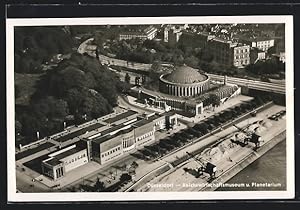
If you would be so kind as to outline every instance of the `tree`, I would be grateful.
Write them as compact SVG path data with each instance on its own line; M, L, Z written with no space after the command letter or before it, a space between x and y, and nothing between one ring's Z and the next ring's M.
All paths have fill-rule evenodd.
M209 101L211 105L215 107L220 105L220 98L215 94L210 94L209 97Z
M128 173L125 173L121 175L120 180L121 181L125 181L123 182L128 181L132 180L132 178Z
M68 113L68 106L67 102L61 99L57 99L52 96L49 96L45 98L38 101L37 101L35 105L33 105L33 109L37 116L41 118L45 117L51 119L57 118L58 119L63 119Z
M108 102L101 94L97 93L95 94L89 93L88 92L87 97L85 97L81 105L80 112L80 113L85 114L87 115L89 119L94 119L104 115L111 112L112 111L112 107L111 106Z
M208 133L208 125L206 123L202 123L198 126L198 130L199 129L201 133L205 134Z
M19 132L20 134L22 130L22 125L17 119L15 122L15 131L18 136Z
M102 183L98 177L97 180L94 186L94 190L97 192L101 192L105 190L105 186L103 182Z
M163 70L163 68L160 61L155 61L151 66L149 73L149 77L151 80L151 82L157 82L161 73Z
M135 84L136 86L140 86L140 78L141 77L137 76L135 78Z
M15 61L15 71L22 73L34 73L40 71L40 67L42 63L51 59L55 55L59 53L65 54L71 52L74 42L71 36L63 31L61 26L55 27L42 27L21 27L15 30L15 38L14 36L15 44L15 58L17 58Z
M21 90L19 85L15 85L15 98L19 98L21 96L20 92L21 94Z
M146 76L144 75L142 75L142 82L141 82L143 86L146 82Z
M131 165L131 167L136 168L139 166L137 162L135 161L133 161Z
M125 82L129 84L130 84L130 77L128 73L126 73L125 78Z

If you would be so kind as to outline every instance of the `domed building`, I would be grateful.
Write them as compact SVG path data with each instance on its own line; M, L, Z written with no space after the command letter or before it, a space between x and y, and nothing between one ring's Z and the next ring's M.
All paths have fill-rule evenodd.
M141 87L135 87L131 88L131 95L146 104L146 106L155 107L168 111L173 110L193 116L203 113L203 111L211 106L210 98L212 95L216 95L222 103L239 94L240 94L241 90L237 85L227 83L227 78L225 75L224 78L223 83L213 82L210 81L210 77L196 69L183 65L181 66L176 66L171 73L161 75L159 79L159 91L152 90Z
M202 74L196 69L184 65L175 68L171 73L162 75L160 77L159 86L159 90L160 92L179 97L193 97L199 95L203 93L209 89L209 76Z

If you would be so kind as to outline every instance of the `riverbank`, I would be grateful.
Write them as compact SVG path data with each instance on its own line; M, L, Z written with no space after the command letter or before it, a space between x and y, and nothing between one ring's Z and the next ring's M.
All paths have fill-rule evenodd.
M199 191L214 191L220 188L219 183L223 183L223 184L227 182L236 175L247 167L252 163L261 157L266 153L273 148L278 144L286 139L286 131L283 131L268 142L260 147L257 151L254 151L236 164L231 168L227 170L221 175L211 183L211 186L204 187ZM255 185L255 183L249 183L247 182L247 184L251 184L250 185L248 190L256 190L254 189L260 185ZM233 183L231 184L236 184L242 187L245 187L246 183L246 182L244 183ZM269 187L266 186L266 191ZM224 185L228 187L230 185ZM268 183L271 184L273 183Z
M236 175L228 181L227 180L226 184L234 184L245 183L245 179L249 183L280 183L281 186L273 187L268 188L268 190L272 190L277 191L286 190L287 184L287 178L286 171L287 167L286 165L287 157L286 148L287 142L285 139L263 155L263 156L256 160ZM239 187L238 189L233 187L220 187L215 191L249 191L248 187ZM261 191L266 190L266 187L257 187L253 190Z

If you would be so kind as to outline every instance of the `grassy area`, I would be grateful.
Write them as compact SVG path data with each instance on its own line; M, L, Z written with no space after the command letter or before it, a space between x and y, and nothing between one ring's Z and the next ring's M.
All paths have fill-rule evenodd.
M35 92L36 90L36 85L39 80L44 73L40 74L27 74L15 73L15 85L18 86L19 93L19 97L17 97L15 103L18 105L28 105L30 98Z

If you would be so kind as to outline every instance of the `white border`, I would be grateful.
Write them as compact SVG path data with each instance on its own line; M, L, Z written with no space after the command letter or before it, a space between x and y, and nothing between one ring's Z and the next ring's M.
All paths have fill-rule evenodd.
M295 194L294 144L294 76L293 53L293 16L289 15L280 16L275 15L271 16L214 16L180 17L146 17L106 18L41 18L27 19L6 19L6 30L7 44L6 48L7 60L7 134L8 172L7 170L8 186L8 202L14 202L69 201L121 201L158 200L213 200L236 199L285 199L294 198ZM208 192L145 192L141 193L137 192L123 193L125 192L101 193L16 193L15 154L15 146L14 117L15 117L14 86L14 26L39 26L62 25L101 25L152 24L186 24L220 23L285 23L286 68L286 86L287 142L287 191L249 191L243 192L239 191L227 192L222 191Z

